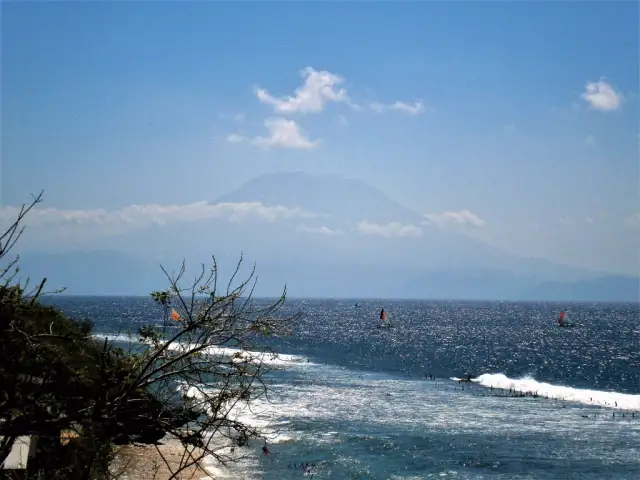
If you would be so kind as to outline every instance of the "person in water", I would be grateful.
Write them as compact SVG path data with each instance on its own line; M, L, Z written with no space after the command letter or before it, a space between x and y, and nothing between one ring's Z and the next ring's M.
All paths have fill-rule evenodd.
M383 308L380 313L380 319L383 319L384 318L384 314L385 314L384 308Z
M268 455L270 453L268 448L266 442L265 442L262 448L263 455Z

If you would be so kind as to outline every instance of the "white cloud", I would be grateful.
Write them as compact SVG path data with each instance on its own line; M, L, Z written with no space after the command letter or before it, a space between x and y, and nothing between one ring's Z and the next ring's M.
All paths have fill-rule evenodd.
M271 105L276 113L284 114L303 113L321 113L329 102L344 103L355 110L361 110L360 106L354 103L349 96L346 89L339 87L346 81L343 77L325 70L318 71L311 67L307 67L299 72L304 80L304 84L294 90L294 94L281 97L276 97L263 88L256 87L253 91L260 102ZM425 106L421 100L410 103L397 101L390 104L385 104L378 102L374 102L369 105L370 109L378 113L389 111L399 111L411 115L416 115L425 112Z
M515 126L512 124L508 124L503 127L503 130L507 133L511 133L515 131Z
M589 82L586 84L585 91L581 94L581 98L589 103L592 108L601 111L613 111L618 109L621 105L624 98L620 92L616 91L615 87L603 79L596 82Z
M345 88L336 88L344 82L344 78L338 75L325 71L317 71L311 67L307 67L300 71L300 75L304 78L304 84L294 90L294 96L289 96L278 98L271 95L267 90L260 88L255 88L255 93L258 99L263 103L272 105L275 111L279 113L317 113L322 112L326 104L330 102L343 102L350 103L349 97Z
M276 148L309 150L316 148L320 142L319 140L310 140L296 122L279 117L265 119L264 124L270 134L266 137L259 136L252 139L235 134L231 134L227 136L227 141L231 143L238 143L247 141L253 145L265 149Z
M392 237L407 237L412 236L417 237L422 235L422 231L420 227L411 224L405 225L398 222L391 222L385 225L381 225L363 220L357 224L356 228L359 232L364 234L381 236L389 238Z
M156 225L164 225L175 222L187 222L211 219L224 219L235 222L240 222L251 218L255 218L273 222L280 219L297 218L314 218L322 215L297 208L288 208L281 205L267 206L259 202L227 203L212 204L204 201L181 205L160 205L156 204L140 205L132 205L116 210L97 209L87 210L65 210L54 208L34 208L25 218L25 226L57 226L69 228L85 228L106 233L114 233L135 228ZM8 206L0 208L0 225L6 226L15 219L19 211L19 207Z
M233 120L239 123L240 123L244 121L246 117L244 113L241 112L234 115Z
M587 215L585 217L585 222L587 222L589 224L594 224L595 222L593 218L591 216Z
M303 224L298 226L297 229L302 232L315 234L330 235L340 235L344 233L340 230L332 229L328 227L323 225L319 227L309 227Z
M252 141L256 145L267 149L275 147L294 149L312 149L318 147L319 140L312 141L307 138L304 131L297 125L295 121L278 117L265 119L264 126L269 130L269 137L258 137Z
M446 211L441 213L427 214L425 215L426 219L426 223L433 224L441 227L450 224L464 225L469 224L478 227L482 227L485 225L485 221L468 210L467 209L459 211Z
M378 113L382 113L386 111L393 110L398 111L412 115L416 115L425 111L424 104L420 101L416 101L412 104L404 103L406 102L397 101L391 104L383 104L378 102L374 102L370 104L370 108L374 111Z

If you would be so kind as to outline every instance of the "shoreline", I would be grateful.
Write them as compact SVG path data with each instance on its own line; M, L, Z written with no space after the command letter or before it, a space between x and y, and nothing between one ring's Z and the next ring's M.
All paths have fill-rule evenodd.
M161 440L161 444L153 445L134 444L117 446L110 468L111 473L116 478L123 480L165 480L171 477L172 473L179 469L184 460L185 450L181 443L174 437L167 436ZM180 480L204 480L214 479L213 475L209 473L203 463L206 457L199 462L183 470L173 478ZM197 448L193 454L200 456L200 452Z

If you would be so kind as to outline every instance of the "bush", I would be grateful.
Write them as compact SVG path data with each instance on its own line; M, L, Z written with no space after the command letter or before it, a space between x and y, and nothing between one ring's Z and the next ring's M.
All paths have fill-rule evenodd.
M225 290L219 291L216 262L208 271L203 266L199 276L185 288L181 285L185 272L184 264L176 277L167 274L169 289L151 294L164 314L164 328L145 326L138 333L144 348L127 351L116 347L109 340L98 341L92 336L92 324L72 320L53 307L40 303L46 278L31 293L17 280L19 260L16 256L0 274L0 329L0 386L0 463L6 458L16 437L22 435L38 435L38 452L29 463L27 475L40 478L91 479L108 478L115 445L137 442L153 445L168 434L178 439L186 451L183 462L171 468L173 478L208 454L225 463L235 458L221 453L220 446L232 446L265 436L261 430L234 419L232 409L248 405L267 394L264 376L270 369L264 360L269 351L257 349L256 342L264 335L287 334L290 323L298 317L281 318L276 314L286 298L284 293L275 303L262 307L252 301L253 277L232 287L241 262ZM24 230L23 219L41 200L41 195L22 209L16 220L0 238L0 260L7 260L7 255ZM60 442L60 431L77 432L68 441ZM221 353L217 348L231 345L236 349L233 355Z

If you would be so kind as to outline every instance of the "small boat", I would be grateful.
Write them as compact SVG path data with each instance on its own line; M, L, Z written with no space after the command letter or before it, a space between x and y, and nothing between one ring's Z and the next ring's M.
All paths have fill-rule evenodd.
M558 327L572 327L575 325L569 321L569 318L564 311L561 311L559 316L557 320L557 323Z
M380 313L380 323L377 328L391 328L392 326L389 321L386 312L383 308Z

